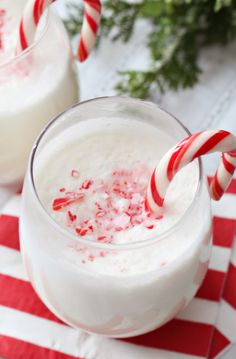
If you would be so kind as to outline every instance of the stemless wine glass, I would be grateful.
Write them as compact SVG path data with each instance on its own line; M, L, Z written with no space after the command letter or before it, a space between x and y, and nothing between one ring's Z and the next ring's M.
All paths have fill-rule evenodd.
M74 327L90 332L113 337L126 337L144 333L160 326L172 318L190 302L201 284L208 266L211 246L211 212L210 199L205 178L202 172L201 161L197 160L198 186L192 203L177 223L161 234L151 238L124 244L108 244L90 241L75 235L61 226L52 218L43 205L37 190L37 169L42 160L44 149L58 136L75 124L78 130L86 127L89 120L103 118L112 119L111 124L116 118L133 119L153 126L153 132L158 128L171 137L174 144L188 135L188 131L172 116L154 104L127 98L112 97L92 100L80 104L63 113L50 123L41 134L33 148L23 190L23 205L20 223L20 231L21 249L25 265L30 279L37 293L50 310L63 320ZM162 267L155 262L155 254L166 246L172 250L182 237L186 238L186 245L175 258ZM113 267L116 262L125 257L126 268L138 269L125 272L116 272ZM88 252L94 259L92 266L84 265L83 256ZM152 261L153 265L136 265L144 259Z
M33 142L46 123L62 111L78 101L78 87L73 58L68 37L62 22L52 11L48 10L42 20L37 38L34 44L20 54L0 64L0 187L19 185L22 181L27 165L28 158ZM1 4L1 10L6 5L6 18L11 22L10 31L17 31L26 1L4 0ZM9 31L6 24L6 31ZM0 56L5 55L0 52Z

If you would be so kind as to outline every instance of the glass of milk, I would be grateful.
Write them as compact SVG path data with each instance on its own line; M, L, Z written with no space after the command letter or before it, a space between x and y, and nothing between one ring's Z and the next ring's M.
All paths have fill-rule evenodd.
M39 296L52 312L68 324L86 331L113 337L125 337L137 335L155 329L171 319L190 302L201 284L207 270L211 248L211 208L206 179L202 172L201 160L196 160L179 172L171 183L166 198L163 214L155 216L148 214L144 207L146 189L150 175L160 159L167 150L189 134L188 130L171 115L156 105L149 102L126 98L111 97L87 101L73 107L53 120L41 134L32 151L23 191L23 207L20 222L21 248L25 265L30 279Z
M2 0L0 6L0 133L0 186L19 185L23 179L30 150L35 139L47 122L71 105L78 101L78 87L73 58L68 37L61 21L51 10L47 11L40 23L35 43L19 55L15 56L16 43L19 23L26 0Z

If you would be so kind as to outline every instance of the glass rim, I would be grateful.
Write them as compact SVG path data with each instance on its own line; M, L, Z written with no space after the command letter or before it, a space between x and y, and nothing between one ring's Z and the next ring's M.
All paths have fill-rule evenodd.
M185 131L187 135L191 135L191 132L174 116L171 113L164 109L159 105L149 101L122 96L103 96L79 102L75 104L59 114L46 125L39 135L34 144L29 159L29 163L27 177L29 173L30 187L42 213L51 224L54 227L61 233L73 240L79 242L84 245L94 247L105 250L129 250L148 246L169 236L184 223L185 220L193 210L200 195L203 184L203 171L201 158L197 158L198 166L198 180L196 189L192 201L183 214L173 225L159 234L156 234L149 238L143 240L130 243L115 243L111 244L107 243L102 243L86 239L86 235L82 238L71 232L58 223L51 215L45 207L42 202L36 188L34 178L34 161L38 148L46 133L50 131L51 127L67 114L76 109L88 103L104 100L116 100L116 99L136 102L150 104L168 115Z
M45 25L43 28L42 32L36 41L35 41L29 46L24 50L20 52L20 53L9 59L4 62L0 63L0 70L1 70L10 66L24 57L25 57L33 51L39 45L46 35L46 34L48 31L50 18L51 16L51 10L49 6L44 12L45 13L46 21Z

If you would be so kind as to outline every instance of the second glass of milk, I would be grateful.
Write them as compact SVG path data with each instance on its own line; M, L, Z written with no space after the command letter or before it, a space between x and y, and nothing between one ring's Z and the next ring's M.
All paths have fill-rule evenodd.
M21 249L29 278L40 297L52 312L72 326L90 332L113 337L124 337L137 335L155 329L170 320L189 303L201 285L208 266L211 246L211 207L206 181L202 171L201 161L197 160L181 171L173 180L167 193L163 217L151 221L149 217L143 222L130 208L138 202L144 205L140 198L145 195L150 173L167 150L190 133L172 116L154 104L127 98L111 97L88 101L75 106L52 121L39 138L32 153L23 191L23 207L20 222ZM109 203L105 214L102 208L106 202L107 191L102 192L103 188L108 187L111 179L117 202ZM131 202L122 195L129 193L130 177L134 188L139 188L140 192L132 194ZM90 222L94 205L99 201L95 222ZM88 229L82 229L74 224L83 217ZM103 215L107 216L103 223L105 233L99 223ZM109 232L109 223L114 224L115 232ZM52 202L58 207L56 212L52 210ZM122 178L122 191L118 190ZM76 197L77 191L84 192ZM145 216L145 210L140 216Z
M69 40L61 20L50 10L46 11L38 29L35 43L19 55L15 57L15 49L19 23L25 4L27 0L2 0L0 6L1 45L0 50L0 186L11 185L19 185L23 179L27 164L28 157L34 140L47 122L71 105L78 101L78 87Z

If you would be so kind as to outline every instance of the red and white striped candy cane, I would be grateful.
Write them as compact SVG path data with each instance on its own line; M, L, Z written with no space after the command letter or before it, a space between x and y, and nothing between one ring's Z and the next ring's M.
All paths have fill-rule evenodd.
M77 53L77 56L80 62L83 62L88 56L93 48L95 41L101 18L101 4L100 0L85 0L84 3L84 18L82 26L80 40Z
M236 137L232 134L223 130L212 130L196 133L186 138L168 151L163 157L154 171L151 177L148 188L146 202L147 209L153 212L159 212L163 205L167 189L175 174L182 168L195 159L203 155L214 152L223 152L220 164L210 186L210 195L215 200L219 200L223 194L230 182L236 167Z
M46 8L52 4L56 0L28 0L24 10L23 15L20 22L19 31L19 35L16 49L16 53L18 54L29 47L34 41L37 28L40 19L42 15ZM100 0L84 0L84 4L85 8L80 40L78 48L77 54L79 61L83 61L87 58L93 47L95 42L97 32L99 27L101 16L101 4Z

